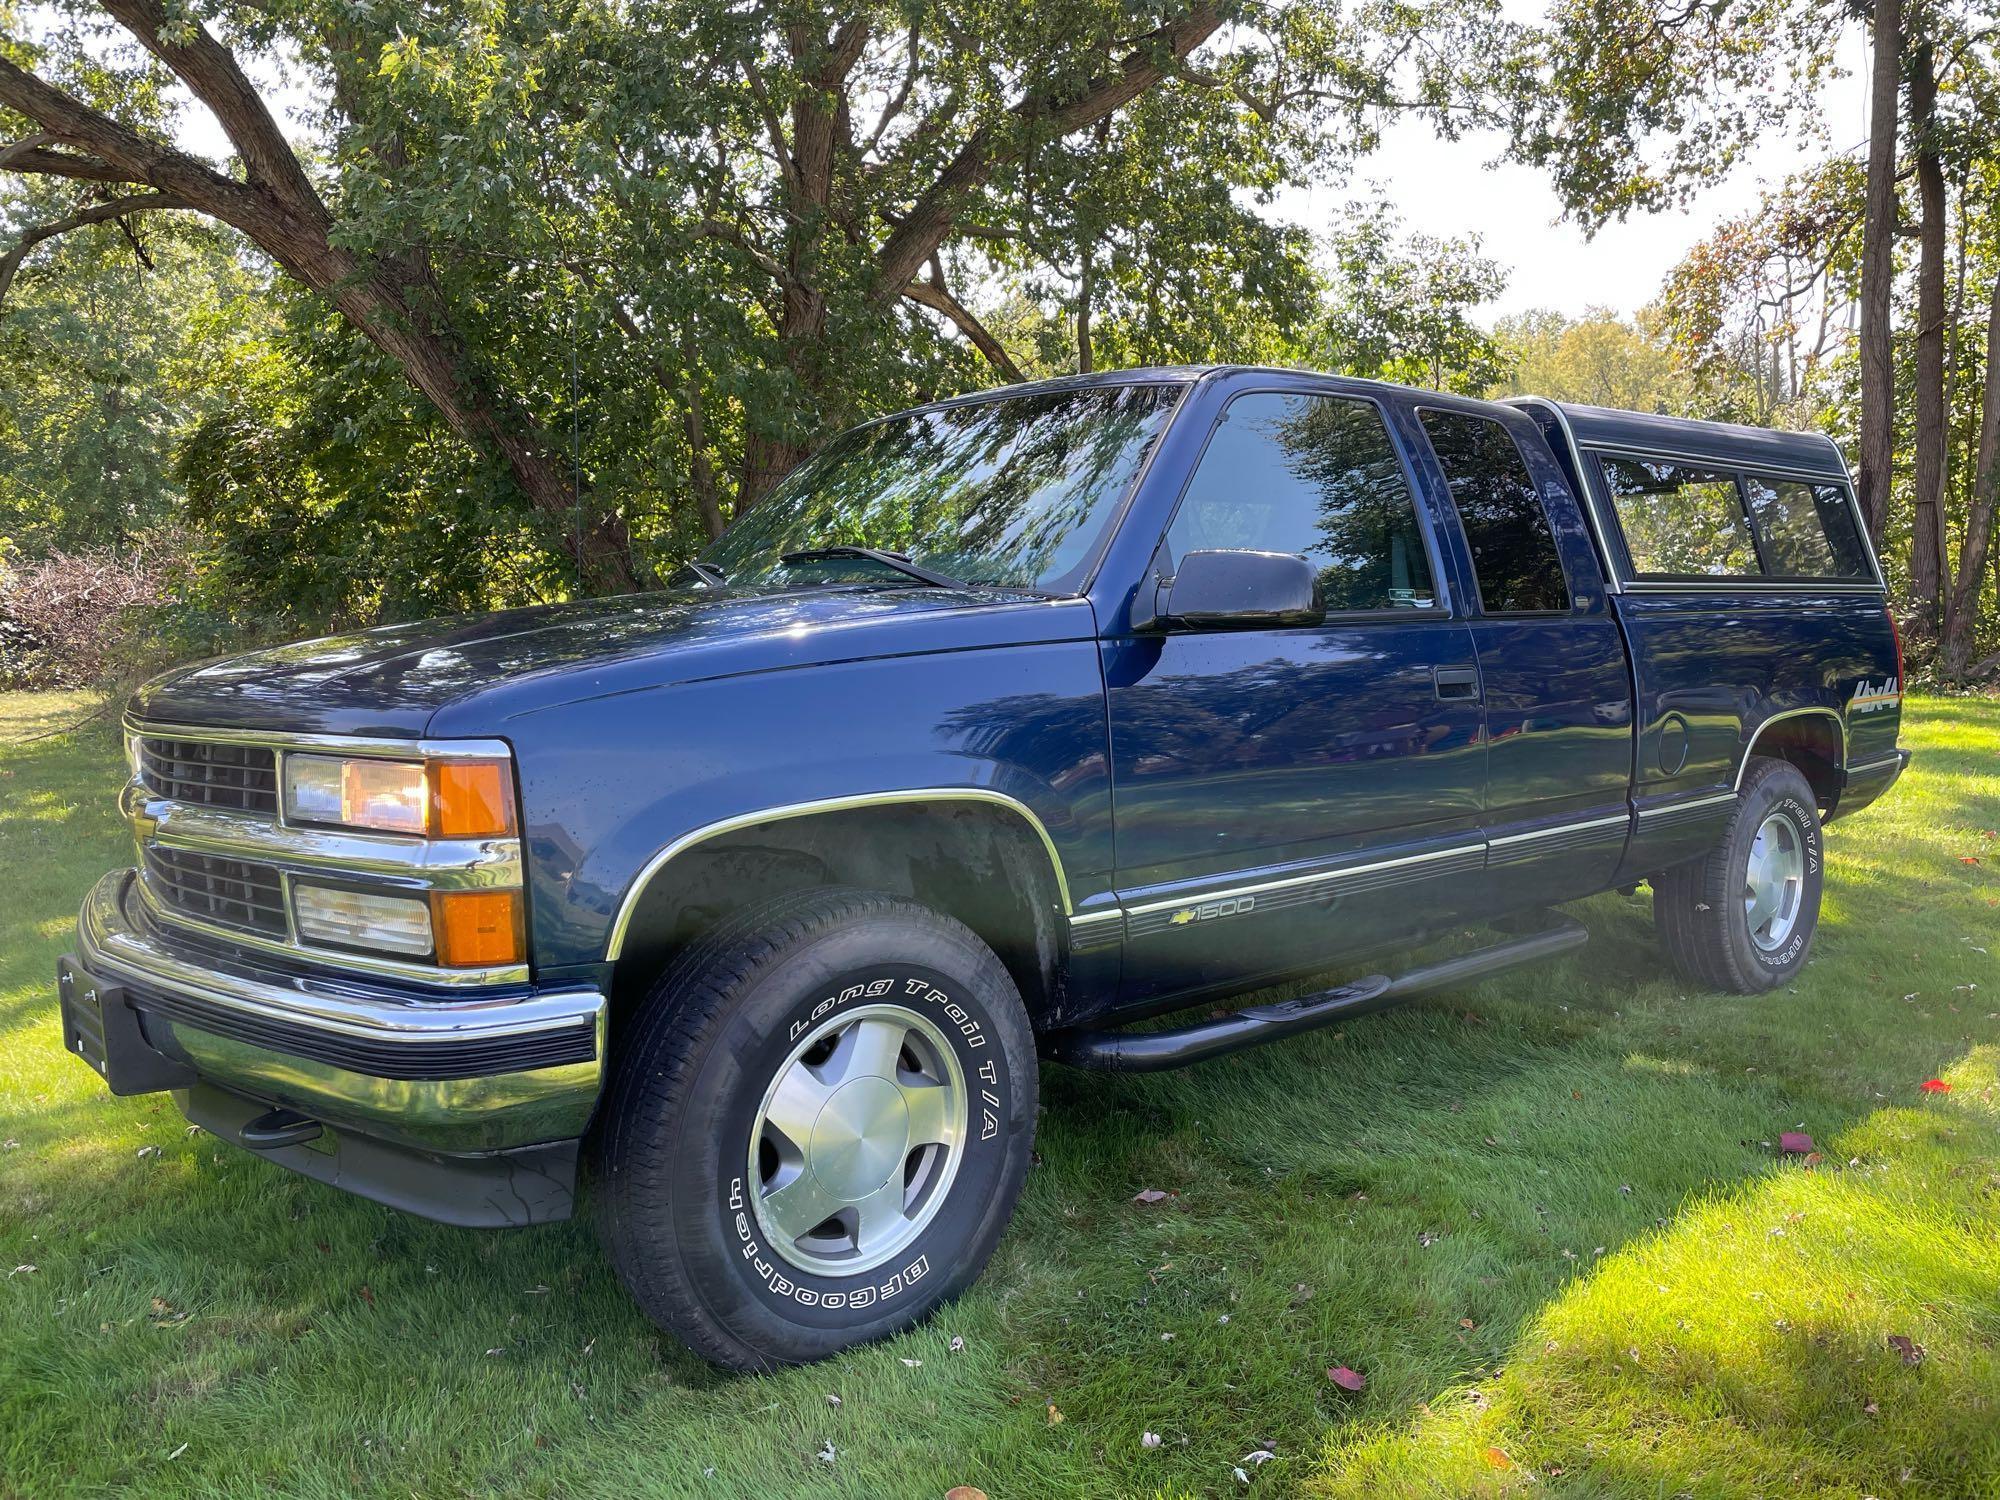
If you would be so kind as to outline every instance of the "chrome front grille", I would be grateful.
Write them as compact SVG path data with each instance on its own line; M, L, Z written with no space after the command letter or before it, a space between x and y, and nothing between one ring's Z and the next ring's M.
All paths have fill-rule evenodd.
M259 935L283 939L289 934L280 872L269 864L203 854L151 844L143 849L146 881L155 896L170 912Z
M531 977L525 961L450 968L426 957L335 947L300 937L290 911L293 885L301 879L414 896L458 890L521 890L525 882L519 837L423 837L346 827L293 825L283 815L281 784L287 755L344 755L376 759L509 761L512 751L504 742L471 738L434 741L149 723L129 715L123 720L132 773L119 797L120 811L132 827L141 877L137 885L151 914L162 922L223 937L236 948L342 971L452 988L524 983Z
M275 753L269 746L147 736L139 740L139 769L142 782L157 796L180 802L277 816L278 782Z

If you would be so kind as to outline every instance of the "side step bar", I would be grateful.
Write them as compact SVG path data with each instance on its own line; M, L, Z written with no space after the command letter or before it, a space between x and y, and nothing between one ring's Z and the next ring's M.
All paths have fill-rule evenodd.
M1493 973L1575 949L1587 942L1588 931L1573 918L1561 917L1552 926L1393 976L1371 975L1334 988L1267 1005L1254 1006L1189 1027L1155 1031L1071 1030L1053 1032L1044 1039L1042 1053L1049 1059L1080 1068L1109 1071L1158 1071L1206 1060L1366 1014L1423 993L1453 987Z

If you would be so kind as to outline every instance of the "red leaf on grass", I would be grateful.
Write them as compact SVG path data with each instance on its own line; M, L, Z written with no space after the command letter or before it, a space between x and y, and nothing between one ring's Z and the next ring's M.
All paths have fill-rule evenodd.
M1920 1091L1926 1093L1949 1093L1952 1087L1949 1083L1937 1078L1933 1078L1923 1082L1920 1086Z
M1328 1379L1341 1388L1351 1392L1360 1392L1365 1386L1365 1377L1351 1368L1345 1366L1329 1367L1326 1372Z
M1804 1132L1789 1131L1781 1133L1779 1145L1782 1153L1804 1155L1812 1153L1816 1148L1810 1135Z

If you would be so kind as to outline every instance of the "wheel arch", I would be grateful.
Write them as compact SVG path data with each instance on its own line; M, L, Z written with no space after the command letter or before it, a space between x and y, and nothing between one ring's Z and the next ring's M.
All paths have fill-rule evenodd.
M1737 766L1733 787L1739 792L1753 756L1784 760L1796 767L1811 785L1822 810L1830 812L1839 799L1848 758L1847 723L1838 711L1824 705L1783 710L1764 717L1750 733Z
M735 911L771 895L822 885L849 885L912 897L962 921L993 948L1019 987L1032 1017L1039 1021L1059 1008L1072 899L1062 856L1042 819L1021 799L987 788L913 788L812 800L743 813L690 830L656 851L631 881L614 920L605 956L614 968L614 992L643 981L665 958Z

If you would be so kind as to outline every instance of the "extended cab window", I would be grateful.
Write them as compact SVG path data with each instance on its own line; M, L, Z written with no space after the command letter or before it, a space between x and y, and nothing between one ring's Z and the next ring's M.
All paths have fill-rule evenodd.
M1567 611L1569 604L1568 588L1540 496L1513 438L1502 424L1487 418L1427 408L1418 414L1446 476L1472 555L1483 608L1487 613Z
M1319 565L1323 601L1330 611L1431 607L1437 602L1411 491L1378 409L1371 403L1355 399L1278 393L1253 393L1232 400L1208 444L1167 536L1176 557L1198 549L1244 549L1293 553Z
M1781 576L1866 580L1870 577L1844 487L1748 474L1744 482L1764 550L1768 573Z
M1755 576L1761 571L1756 546L1732 473L1661 460L1602 456L1602 469L1635 574L1665 578Z

